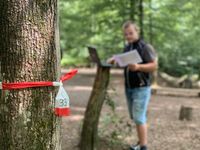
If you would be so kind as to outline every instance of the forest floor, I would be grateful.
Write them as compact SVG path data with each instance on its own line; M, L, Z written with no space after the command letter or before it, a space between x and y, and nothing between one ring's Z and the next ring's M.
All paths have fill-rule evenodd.
M200 150L200 98L197 97L199 90L195 89L191 90L187 89L161 88L157 88L157 94L153 95L150 102L148 113L148 144L149 150ZM101 144L100 150L128 150L129 145L137 142L137 135L135 131L135 126L129 118L124 91L124 87L123 74L122 70L112 70L108 92L113 105L109 105L105 101L102 111L99 126L100 146ZM83 121L84 113L91 92L96 70L96 69L86 69L79 69L78 75L64 85L71 99L71 116L63 118L62 127L62 150L78 150L78 146L80 138L81 126ZM179 121L179 112L182 105L194 108L193 109L193 121ZM62 73L64 73L68 70L62 69Z

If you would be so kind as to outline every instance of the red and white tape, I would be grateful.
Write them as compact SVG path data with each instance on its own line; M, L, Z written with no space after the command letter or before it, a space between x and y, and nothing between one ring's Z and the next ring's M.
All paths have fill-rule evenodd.
M3 90L12 90L28 88L38 87L51 86L59 86L59 90L57 96L56 95L55 106L55 114L58 116L68 116L70 114L69 103L69 97L67 93L64 89L63 84L63 82L70 79L77 74L78 70L73 70L68 73L67 73L60 78L60 82L54 81L55 82L48 81L30 82L26 82L12 83L8 83L0 82L0 89Z

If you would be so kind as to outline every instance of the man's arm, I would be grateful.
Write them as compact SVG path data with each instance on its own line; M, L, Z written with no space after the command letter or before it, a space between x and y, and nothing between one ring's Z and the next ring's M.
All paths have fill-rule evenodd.
M136 71L145 72L149 73L147 72L152 72L156 70L157 68L157 64L156 60L154 60L146 64L132 64L128 65L128 68L132 71Z

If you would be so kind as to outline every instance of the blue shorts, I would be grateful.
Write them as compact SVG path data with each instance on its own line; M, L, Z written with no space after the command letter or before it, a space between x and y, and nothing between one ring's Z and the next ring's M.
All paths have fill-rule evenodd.
M146 114L148 105L150 100L151 94L151 89L148 85L147 87L131 88L132 89L128 88L125 89L127 100L128 107L131 119L133 119L136 124L139 125L145 124L147 120Z

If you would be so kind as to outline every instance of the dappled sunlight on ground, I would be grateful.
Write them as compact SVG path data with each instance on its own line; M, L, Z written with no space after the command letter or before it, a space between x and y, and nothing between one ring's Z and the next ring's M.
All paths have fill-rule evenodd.
M67 88L70 88L70 91L75 91L73 92L82 91L89 91L89 93L92 89L92 87L90 86L72 86Z
M200 149L200 99L195 96L199 90L191 90L164 88L159 88L158 94L151 97L148 113L149 144L149 150L171 150L173 149L178 150L193 150ZM115 112L112 112L111 108L106 104L104 104L101 114L99 129L100 135L106 144L102 144L105 146L100 150L113 150L120 150L127 149L128 144L136 143L138 141L136 135L135 126L129 118L125 97L124 93L123 72L117 71L115 76L114 72L111 76L108 92L111 98L115 105ZM81 129L82 122L84 115L85 110L92 88L95 72L94 68L91 72L88 68L86 71L79 71L79 73L76 77L65 84L65 87L71 99L71 108L72 112L70 117L63 118L62 131L63 139L62 150L78 150L77 144L79 144ZM184 106L188 106L193 108L193 121L179 121L179 112L182 105ZM116 135L112 138L120 139L121 144L112 146L112 148L106 148L106 146L109 147L110 139L111 135ZM115 123L112 123L113 115ZM125 148L120 147L119 145L123 146L124 143ZM176 94L175 96L172 94Z
M73 116L69 116L68 119L70 121L81 121L82 120L84 116L82 115L71 115Z

